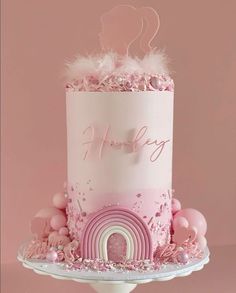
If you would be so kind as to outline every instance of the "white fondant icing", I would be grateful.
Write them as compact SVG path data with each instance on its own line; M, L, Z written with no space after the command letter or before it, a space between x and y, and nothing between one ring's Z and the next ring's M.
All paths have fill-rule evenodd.
M172 171L172 136L173 114L173 93L167 91L159 92L139 92L135 93L131 92L109 92L104 93L96 92L67 92L67 120L68 142L68 182L73 184L78 183L82 189L86 187L86 183L90 178L93 185L93 189L97 192L112 192L117 193L140 188L157 189L171 189ZM106 145L103 149L102 159L99 159L99 151L100 145L99 140L92 145L93 150L88 154L85 161L84 158L88 145L82 144L91 139L91 133L82 133L90 126L95 127L95 136L101 138L108 126L110 127L109 138L124 142L132 139L137 131L144 126L148 127L145 138L141 139L143 143L147 139L161 141L170 140L165 145L162 152L159 157L155 162L150 162L150 157L155 149L154 145L144 146L140 152L128 152L124 150L116 150Z

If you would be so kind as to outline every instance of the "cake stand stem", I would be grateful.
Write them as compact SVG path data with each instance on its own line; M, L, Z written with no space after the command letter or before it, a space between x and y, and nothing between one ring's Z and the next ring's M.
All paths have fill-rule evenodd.
M121 283L123 284L113 284L97 283L93 283L89 285L98 293L128 293L134 290L137 285L138 284Z

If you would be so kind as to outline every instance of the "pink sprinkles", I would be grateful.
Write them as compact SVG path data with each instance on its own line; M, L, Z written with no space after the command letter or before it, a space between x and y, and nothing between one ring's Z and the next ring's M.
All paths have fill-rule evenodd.
M81 79L76 79L66 83L66 91L75 91L98 92L129 92L152 91L174 91L174 83L170 76L166 74L139 74L135 73L131 74L124 74L119 75L111 74L104 77L88 75Z

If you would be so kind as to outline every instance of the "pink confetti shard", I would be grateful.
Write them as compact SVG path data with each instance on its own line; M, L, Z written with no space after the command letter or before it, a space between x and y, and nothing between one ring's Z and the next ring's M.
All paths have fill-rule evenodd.
M66 91L77 91L100 92L129 92L152 91L174 91L174 83L170 76L166 74L133 74L123 73L125 74L117 75L111 74L103 78L102 76L94 77L90 75L83 77L85 78L72 80L71 82L67 82L66 87Z

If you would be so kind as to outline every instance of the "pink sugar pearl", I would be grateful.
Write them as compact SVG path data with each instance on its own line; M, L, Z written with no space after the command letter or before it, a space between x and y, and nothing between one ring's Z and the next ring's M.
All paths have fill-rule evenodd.
M51 251L47 253L46 258L49 262L55 262L57 260L58 256L56 251Z
M183 251L181 252L177 255L177 259L179 263L184 264L185 264L189 261L189 257L187 253Z
M59 209L65 209L67 205L67 199L63 193L58 193L54 195L52 200L53 202L54 207L58 208Z
M198 232L198 235L202 235L203 237L206 233L207 229L207 224L204 216L197 210L190 208L186 208L188 209L183 209L176 213L174 217L174 218L181 217L185 217L191 227L196 227Z
M189 224L186 218L182 217L176 217L174 216L173 224L173 228L175 232L178 228L183 227L188 228Z
M64 227L63 227L59 229L59 235L67 236L69 233L69 232L68 228Z
M52 217L50 223L51 227L55 230L58 230L66 225L66 217L63 215L56 215Z
M181 204L179 200L175 198L173 198L171 203L172 205L172 213L174 214L180 210L181 210Z

